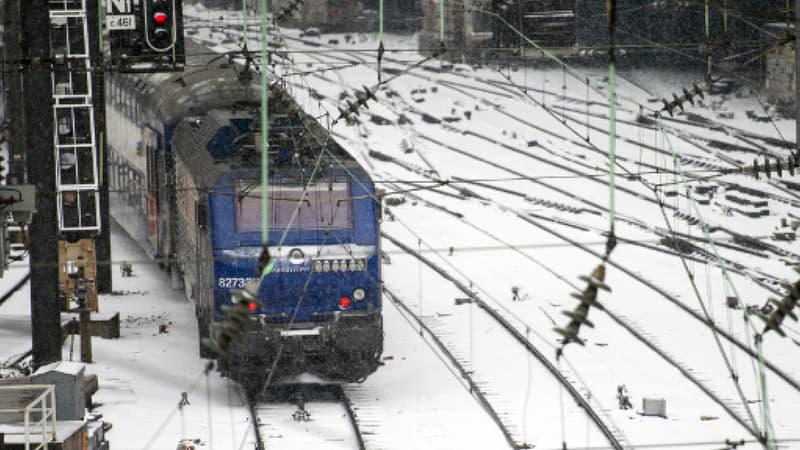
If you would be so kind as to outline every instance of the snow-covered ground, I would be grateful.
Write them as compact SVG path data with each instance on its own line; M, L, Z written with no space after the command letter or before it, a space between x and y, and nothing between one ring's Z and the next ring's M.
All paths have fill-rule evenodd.
M582 279L594 270L605 247L610 218L606 90L608 83L604 69L575 68L584 78L574 80L561 68L494 69L432 60L409 70L422 57L410 52L386 52L381 85L357 124L337 123L330 131L369 169L387 191L404 202L388 207L383 231L419 251L467 285L505 316L557 365L602 414L626 447L724 449L726 439L754 441L746 429L677 370L604 312L593 307L588 317L595 325L579 330L587 345L568 344L560 361L554 358L561 341L552 328L565 326L570 319L560 313L578 305L569 295L587 287ZM604 281L613 289L597 297L607 310L665 352L727 404L751 428L763 430L766 415L781 448L800 448L800 417L796 407L800 392L770 371L765 371L767 402L757 380L761 377L759 363L677 306L677 302L715 322L720 329L752 348L754 331L764 329L760 319L727 307L728 297L760 307L771 297L782 297L779 280L797 281L798 241L773 241L773 231L791 232L790 224L799 219L800 194L781 180L800 183L800 176L766 180L740 174L685 182L684 177L703 177L752 162L754 155L786 158L788 151L766 138L794 142L794 120L756 121L767 115L753 95L711 94L681 115L642 128L640 113L661 107L660 99L691 85L703 74L690 71L624 70L618 84L617 188L613 203L618 244L611 254ZM100 376L99 412L115 426L107 435L114 449L174 448L180 438L198 438L202 448L249 448L253 441L239 388L212 372L204 376L204 362L197 357L197 332L191 306L152 264L137 264L134 278L114 277L114 289L121 294L102 297L101 309L122 312L122 337L117 340L94 339L95 362L86 370ZM472 304L455 304L465 294L386 240L385 286L400 296L455 352L483 386L517 443L543 448L608 448L608 444L553 379ZM385 298L385 365L360 385L349 387L363 422L368 424L367 449L488 449L508 446L453 369L411 320ZM299 40L299 30L282 29L281 38L294 64L276 68L301 104L326 124L338 117L341 92L353 100L357 90L378 84L374 53L375 35L324 35L311 41L339 52L313 52L321 47ZM239 13L212 11L186 6L186 27L200 42L217 43L215 51L237 50ZM0 336L8 357L29 349L28 294L24 289L0 309ZM786 339L771 331L764 336L764 356L793 380L800 379L800 334L796 322L785 321ZM325 423L287 423L294 429L268 435L286 448L308 448L308 441L290 438ZM139 260L145 257L124 235L113 235L113 260ZM664 244L673 231L696 247L682 260ZM666 399L667 418L640 415L645 397ZM630 393L634 410L618 410L615 394L622 383ZM413 36L387 36L387 48L416 48ZM17 262L1 282L9 286L25 269ZM759 239L768 248L746 247L747 237ZM187 392L190 405L178 409L182 392ZM704 242L704 222L715 245ZM697 126L700 117L712 122L713 128ZM248 49L259 48L253 31ZM763 211L767 214L750 218L743 213ZM520 301L513 300L512 287L519 288ZM167 333L158 333L158 324L167 324ZM318 448L339 448L321 441ZM332 63L339 69L321 71ZM63 357L69 358L69 339Z

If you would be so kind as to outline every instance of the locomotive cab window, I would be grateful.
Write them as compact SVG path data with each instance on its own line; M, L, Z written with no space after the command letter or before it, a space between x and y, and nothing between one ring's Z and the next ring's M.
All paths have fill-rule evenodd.
M306 183L298 179L285 179L271 180L269 187L268 213L270 229L280 230L288 228L299 230L336 230L353 228L352 199L349 178L342 176L312 182L306 190ZM234 199L236 231L240 233L261 231L261 203L262 187L259 180L241 179L235 182L235 192Z

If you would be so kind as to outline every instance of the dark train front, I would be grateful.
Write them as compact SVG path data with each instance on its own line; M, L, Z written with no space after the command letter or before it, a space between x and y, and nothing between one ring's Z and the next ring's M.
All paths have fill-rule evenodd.
M310 372L331 380L358 381L376 370L382 350L381 270L379 256L379 206L372 181L364 169L278 86L270 87L269 174L267 186L262 186L259 120L260 86L249 77L238 77L233 67L218 62L208 50L187 41L188 65L207 68L183 73L147 75L113 75L107 87L107 106L112 217L151 255L159 259L176 288L182 288L195 307L200 339L209 337L209 330L225 318L224 307L232 304L232 296L255 279L260 306L248 312L253 319L234 341L229 357L218 359L222 373L249 387L258 386L271 373L278 377ZM262 250L262 194L268 194L268 246L273 265L271 273L258 280L255 267ZM200 345L201 357L213 356L207 347Z
M229 305L237 291L256 280L258 302L251 303L250 312L257 318L234 344L232 356L220 360L222 371L244 384L263 379L274 364L276 376L312 372L328 379L351 381L363 379L377 368L382 349L381 278L379 255L378 212L374 186L364 170L336 144L317 132L308 130L318 125L310 119L272 114L270 130L270 174L267 185L263 186L258 166L260 158L259 134L251 132L254 124L245 117L227 117L212 125L216 132L187 122L178 126L176 138L192 133L194 142L205 137L215 167L229 165L211 187L197 220L210 230L213 289L213 300L198 308L199 325L204 332L212 322L224 320L223 305ZM259 280L256 276L258 259L262 251L262 195L268 196L269 249L273 269ZM179 161L186 157L198 162L190 144L184 153L181 138L172 141ZM179 163L177 167L179 177L183 165Z

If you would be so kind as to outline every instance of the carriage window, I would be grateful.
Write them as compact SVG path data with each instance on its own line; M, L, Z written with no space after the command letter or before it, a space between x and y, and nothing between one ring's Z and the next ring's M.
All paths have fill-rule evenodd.
M270 182L269 191L269 217L270 229L281 230L286 228L310 230L348 229L353 227L352 204L349 179L345 177L335 177L331 179L313 182L305 192L305 185L299 180L282 179ZM259 180L236 180L235 191L235 224L237 232L253 232L261 230L261 186ZM291 220L296 208L297 212L295 219Z

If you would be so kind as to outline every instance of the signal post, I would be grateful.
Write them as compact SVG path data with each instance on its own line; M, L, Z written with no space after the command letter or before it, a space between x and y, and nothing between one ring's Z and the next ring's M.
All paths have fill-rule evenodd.
M58 243L91 240L94 254L82 256L84 266L97 264L95 280L82 279L83 287L94 292L80 292L90 298L100 292L111 292L111 262L107 180L101 175L107 172L104 144L104 73L108 70L127 72L153 72L182 70L185 61L182 35L181 0L104 0L105 11L100 10L102 0L5 0L5 9L18 17L20 37L6 34L6 45L18 59L11 62L19 75L19 88L9 92L9 107L20 112L12 117L11 155L18 154L22 150L28 163L24 177L17 175L18 181L35 185L37 211L30 226L31 302L33 361L35 368L61 359L61 335L60 312L64 306L59 297L59 271L76 262L63 254L59 259ZM102 19L107 23L112 51L110 65L105 65L100 32Z

